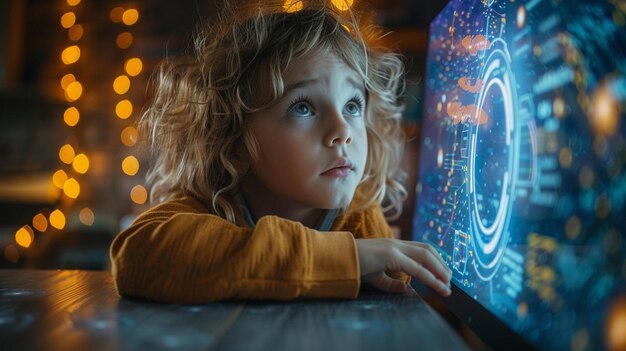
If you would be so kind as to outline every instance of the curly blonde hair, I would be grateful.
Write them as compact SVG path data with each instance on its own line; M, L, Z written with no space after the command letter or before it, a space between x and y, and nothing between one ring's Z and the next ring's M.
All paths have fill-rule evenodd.
M240 181L258 157L258 147L247 125L250 114L272 105L285 92L283 73L293 60L320 50L334 53L359 74L365 83L367 97L365 119L369 147L364 176L358 187L359 199L357 210L381 203L388 218L398 216L407 193L397 178L401 173L399 165L404 139L400 124L403 106L399 101L404 91L404 66L399 56L382 47L375 47L372 43L382 37L379 27L360 28L356 11L340 12L324 0L313 4L306 2L304 8L287 8L282 0L279 4L251 4L246 7L226 7L216 25L208 26L196 35L192 54L163 61L151 79L156 89L139 122L140 139L146 139L153 163L147 174L151 202L161 202L183 196L192 196L202 200L218 215L234 223L236 206L234 200ZM294 5L302 6L302 2L293 1Z

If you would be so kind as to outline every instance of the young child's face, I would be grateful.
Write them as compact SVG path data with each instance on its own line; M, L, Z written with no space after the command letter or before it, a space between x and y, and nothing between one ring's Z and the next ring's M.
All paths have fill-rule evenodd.
M357 186L363 175L368 149L365 121L365 92L363 82L359 75L335 55L322 52L294 60L284 75L287 94L274 105L251 116L250 128L260 147L260 159L252 168L253 173L264 187L286 203L300 205L307 208L329 209L347 206L351 201Z

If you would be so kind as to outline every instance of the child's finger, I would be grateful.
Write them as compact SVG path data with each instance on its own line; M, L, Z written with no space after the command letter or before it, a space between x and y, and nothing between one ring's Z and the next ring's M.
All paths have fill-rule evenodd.
M451 273L445 264L442 264L441 261L436 258L437 254L433 254L431 250L418 246L414 246L410 245L404 247L404 253L416 262L422 265L436 276L442 281L446 283L450 281L451 277Z
M420 264L409 257L403 256L398 260L406 273L417 279L427 286L429 286L444 296L449 296L451 293L449 286L438 279L433 275L433 273Z
M437 250L431 245L423 243L419 243L418 242L419 246L426 248L433 253L434 256L438 258L439 261L449 270L445 261L441 256Z

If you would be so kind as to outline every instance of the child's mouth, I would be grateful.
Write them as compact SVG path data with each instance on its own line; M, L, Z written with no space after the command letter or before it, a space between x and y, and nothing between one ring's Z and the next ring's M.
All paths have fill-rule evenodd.
M333 168L322 173L321 175L325 176L338 177L347 177L350 173L352 170L352 168L347 166L342 166L344 167L339 167Z

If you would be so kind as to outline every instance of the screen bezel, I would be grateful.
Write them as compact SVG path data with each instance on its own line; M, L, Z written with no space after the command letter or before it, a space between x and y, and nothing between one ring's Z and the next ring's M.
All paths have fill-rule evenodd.
M449 297L443 297L433 290L413 278L410 284L427 302L436 299L441 303L461 321L466 325L484 342L490 347L496 350L504 349L513 351L522 350L538 350L538 348L512 329L460 288L453 283L451 287L452 293Z

